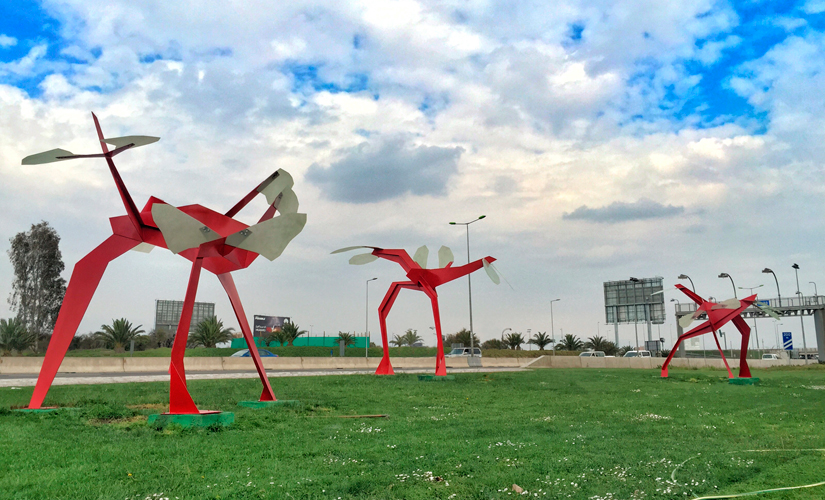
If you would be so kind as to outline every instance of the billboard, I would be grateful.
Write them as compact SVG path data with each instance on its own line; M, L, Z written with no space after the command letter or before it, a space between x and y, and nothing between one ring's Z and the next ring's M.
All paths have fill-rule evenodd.
M273 331L279 330L283 327L284 323L291 319L288 317L273 316L261 315L254 315L254 322L253 337L265 337Z
M170 333L175 333L181 316L184 302L172 300L156 300L155 330L164 330ZM191 319L189 333L193 332L197 325L204 320L215 316L215 304L206 302L194 302L192 318Z
M604 282L604 293L606 322L615 324L624 323L644 323L649 321L654 324L664 324L665 318L664 294L660 293L663 289L663 278L659 277L649 278Z

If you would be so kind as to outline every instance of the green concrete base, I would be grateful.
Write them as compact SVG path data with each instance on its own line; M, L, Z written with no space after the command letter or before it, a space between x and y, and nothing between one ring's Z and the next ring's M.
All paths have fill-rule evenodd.
M418 375L418 381L454 381L456 376L450 375L440 376L432 375Z
M54 407L48 407L46 408L32 409L26 408L16 409L12 411L23 413L45 413L57 411L66 408Z
M189 414L153 414L148 417L148 424L161 427L165 427L170 424L176 424L186 428L197 427L206 428L214 425L227 426L234 422L234 413L228 412L215 412L213 413Z
M739 385L759 385L760 379L758 378L733 378L728 380L728 384Z
M242 401L238 403L238 406L249 408L258 409L262 408L283 407L291 407L300 405L300 401L296 400L278 400L274 401Z

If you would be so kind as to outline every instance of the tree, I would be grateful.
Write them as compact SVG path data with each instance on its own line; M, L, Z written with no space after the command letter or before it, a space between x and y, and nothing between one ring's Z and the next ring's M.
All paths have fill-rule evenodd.
M37 341L36 335L27 331L22 321L16 317L8 320L4 319L0 319L0 355L4 356L14 353L18 354L27 349L34 349Z
M305 330L300 330L297 324L293 323L295 322L286 321L282 327L282 331L286 333L288 337L287 341L289 346L293 346L294 340L300 336L308 332Z
M544 332L538 332L538 333L533 335L533 336L527 343L539 346L539 350L543 351L545 346L551 344L551 338Z
M525 343L522 333L512 332L507 334L504 338L504 342L510 349L515 350L520 350L520 345Z
M343 340L345 344L345 346L351 346L355 344L355 337L354 335L347 332L340 332L339 330L339 334L337 338L339 341Z
M501 339L497 339L493 338L495 339L491 339L484 341L481 345L481 349L506 349L507 347Z
M122 352L127 344L136 337L145 332L140 329L142 325L134 327L127 319L121 318L122 319L113 320L112 325L101 325L101 330L94 334L96 338L105 348L114 349L115 351Z
M555 346L555 350L563 350L574 351L581 350L584 344L579 338L571 334L567 334L563 337L562 341Z
M265 339L265 343L269 346L273 342L278 342L280 346L287 346L291 338L291 334L287 332L282 329L275 329L270 332Z
M417 330L408 329L402 337L404 344L405 344L411 347L415 345L414 344L422 341L422 338L417 334Z
M444 341L445 345L449 346L453 344L461 344L468 347L470 346L470 331L465 328L456 333L447 335ZM473 333L473 345L476 346L480 345L481 343L478 337Z
M585 348L590 349L597 351L602 351L606 353L609 349L609 344L613 344L606 339L598 335L593 337L588 338L587 342L583 343Z
M392 337L394 338L388 342L394 346L399 347L403 346L405 343L405 338L396 334Z
M26 329L38 339L47 337L51 334L65 294L66 282L60 275L65 268L59 246L60 238L56 232L46 221L37 224L33 224L28 232L21 232L11 239L11 246L7 253L14 269L14 279L12 283L12 292L8 300L11 310L15 312Z
M166 329L161 328L151 330L148 335L149 338L148 347L152 348L171 347L173 342L173 337Z
M200 322L195 328L195 330L190 337L190 341L196 345L202 345L207 348L214 348L217 344L231 340L234 336L234 328L224 328L222 321L218 320L215 315Z

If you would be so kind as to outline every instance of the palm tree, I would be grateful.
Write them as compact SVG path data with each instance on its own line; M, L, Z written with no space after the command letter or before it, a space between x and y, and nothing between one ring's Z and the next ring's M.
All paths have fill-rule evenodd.
M20 353L26 349L34 349L37 340L36 335L27 331L22 321L18 318L13 318L9 320L0 319L0 355L8 355L13 352Z
M278 342L279 346L286 346L289 344L291 337L291 333L287 332L282 329L275 329L270 332L265 339L266 346L269 346L273 342Z
M583 343L585 348L590 349L597 351L602 351L606 353L609 347L608 344L612 344L606 339L598 335L593 337L588 338L587 342Z
M417 330L408 329L402 337L403 343L411 347L415 345L414 344L422 341L422 338L417 334Z
M405 343L405 338L396 334L395 334L392 340L390 340L390 344L394 346L399 347L403 346Z
M288 345L293 347L294 340L300 336L308 332L305 330L300 330L297 324L286 320L281 330L288 335Z
M504 342L510 349L515 350L520 350L520 345L526 343L521 333L512 332L507 334L504 338Z
M344 341L346 347L347 346L351 346L355 344L355 337L354 335L347 332L340 332L339 330L338 340L340 341Z
M584 344L579 338L575 336L570 334L566 334L560 343L558 343L555 347L556 350L563 350L574 351L581 350Z
M498 349L496 350L506 349L507 346L502 339L491 339L484 341L481 345L481 349Z
M234 328L224 328L222 321L218 320L215 315L200 322L196 327L194 332L190 337L190 341L196 345L202 345L207 348L214 348L217 344L231 340L233 337Z
M543 351L545 346L551 344L551 338L544 332L538 332L538 333L533 335L533 336L527 343L539 346L539 350Z
M115 351L122 352L128 343L144 332L140 325L133 327L131 323L124 318L113 320L112 325L101 325L101 330L94 333L95 337L105 348L114 349Z
M447 335L444 341L444 345L450 345L456 343L469 347L471 342L470 341L470 331L465 328L456 333ZM473 345L477 346L481 345L481 342L477 336L473 333Z

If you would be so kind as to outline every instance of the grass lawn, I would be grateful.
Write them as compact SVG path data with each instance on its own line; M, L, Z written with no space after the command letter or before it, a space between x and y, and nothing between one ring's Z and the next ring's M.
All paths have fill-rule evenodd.
M454 382L419 382L414 374L385 377L366 375L272 379L278 397L303 401L300 407L262 410L237 408L236 401L254 399L261 389L255 380L190 381L190 390L201 408L235 411L236 422L227 429L150 429L145 416L164 410L168 385L160 383L52 387L46 402L77 408L42 414L13 413L8 408L27 403L32 388L0 388L0 499L236 499L271 498L468 499L515 498L511 485L518 484L532 498L609 500L691 498L714 494L746 492L825 481L825 451L825 429L825 369L760 370L761 386L727 385L724 372L672 369L670 379L660 379L655 370L550 369L486 374L457 374ZM825 487L765 494L768 499L819 499L825 497ZM389 419L339 418L339 416L387 413Z

